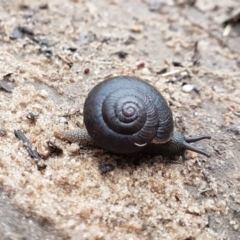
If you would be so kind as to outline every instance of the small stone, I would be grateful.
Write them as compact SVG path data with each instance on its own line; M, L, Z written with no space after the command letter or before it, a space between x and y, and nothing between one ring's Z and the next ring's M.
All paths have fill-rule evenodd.
M143 29L143 28L144 27L140 26L134 25L136 26L132 26L130 29L132 32L137 33L141 33Z
M240 225L236 224L233 226L234 230L236 230L240 227L238 226Z
M212 87L213 91L215 91L217 93L224 93L225 92L223 88L219 86L216 86L216 85Z
M100 172L103 174L104 174L110 171L112 171L116 168L111 164L100 164L99 167Z
M37 152L42 156L48 156L49 152L47 145L45 143L43 144L44 143L39 143L37 147Z
M194 88L194 86L189 84L186 84L182 86L182 91L187 93L192 91Z
M78 152L80 150L80 146L76 143L72 143L69 148L68 147L69 152L74 153Z
M1 137L7 135L7 131L4 129L0 129L0 135Z
M233 198L234 198L234 201L238 204L240 204L240 194L236 194Z
M232 220L228 223L231 225L235 225L237 223L233 220Z
M41 96L45 98L48 98L49 94L47 91L48 90L43 89L39 92L40 96Z
M149 69L145 67L142 69L142 74L145 75L151 75L151 73Z
M6 79L4 79L0 81L0 89L2 89L7 92L11 93L15 86L15 83L10 81Z
M188 208L188 212L193 214L197 214L200 215L202 211L202 209L200 207L196 206L189 206Z
M44 108L43 107L43 106L38 104L34 104L33 107L35 112L42 113Z
M59 118L58 122L64 124L68 124L68 122L66 118L64 117L60 117L62 118Z
M194 159L199 155L197 153L193 152L189 152L189 155L190 159Z

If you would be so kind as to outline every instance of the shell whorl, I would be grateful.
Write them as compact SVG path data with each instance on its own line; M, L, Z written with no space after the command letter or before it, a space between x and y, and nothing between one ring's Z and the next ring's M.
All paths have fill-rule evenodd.
M96 144L105 149L117 153L130 153L135 152L153 141L163 143L168 141L171 137L173 133L173 120L171 111L162 95L153 87L149 84L135 77L123 76L111 78L100 83L91 90L84 104L84 122L89 134Z

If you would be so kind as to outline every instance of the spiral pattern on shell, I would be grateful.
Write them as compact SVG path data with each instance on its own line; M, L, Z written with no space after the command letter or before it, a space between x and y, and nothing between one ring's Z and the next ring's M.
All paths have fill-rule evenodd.
M138 151L144 146L152 142L152 141L162 143L167 142L171 137L173 133L173 120L171 111L162 95L151 85L135 77L123 76L108 79L95 86L90 92L84 104L84 122L89 134L96 144L105 149L117 153L130 153Z

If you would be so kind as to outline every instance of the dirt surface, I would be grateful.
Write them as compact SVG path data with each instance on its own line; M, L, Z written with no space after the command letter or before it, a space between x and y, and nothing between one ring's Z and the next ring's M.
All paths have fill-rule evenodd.
M240 163L239 159L240 145L240 40L239 21L240 5L238 0L198 1L127 1L115 0L103 1L53 0L48 3L41 1L0 0L0 7L0 174L0 183L4 200L0 200L1 214L1 231L5 239L232 239L240 239ZM108 76L126 75L137 76L155 86L164 96L169 103L173 112L176 129L189 136L204 134L210 134L213 138L194 144L213 154L210 159L194 153L188 153L187 161L175 161L157 156L144 155L135 157L125 157L107 153L102 150L81 148L76 144L65 143L54 138L54 131L83 127L82 106L89 90ZM13 134L15 129L21 129L29 140L33 147L45 160L32 159L22 141ZM48 143L49 139L64 150L61 155L54 153L49 156ZM104 163L115 165L115 170L101 175L98 166ZM35 232L35 238L31 237L31 232ZM21 223L26 227L17 228Z
M55 229L49 224L47 220L38 216L36 220L32 216L28 216L18 209L14 208L11 204L8 197L3 193L1 191L0 196L0 227L1 239L30 239L34 240L41 239L47 239L52 240L59 239L63 239L63 235L62 235Z

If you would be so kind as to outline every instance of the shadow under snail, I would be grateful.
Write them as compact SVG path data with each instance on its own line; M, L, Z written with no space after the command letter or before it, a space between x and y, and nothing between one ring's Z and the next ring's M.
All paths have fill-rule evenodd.
M179 133L173 131L173 119L171 110L162 95L151 85L137 78L128 76L119 76L104 80L93 88L89 93L85 101L83 115L84 113L84 122L86 129L78 130L69 130L55 133L55 137L71 142L79 142L82 146L95 145L100 147L108 151L119 154L129 154L137 152L144 152L153 154L157 154L165 156L183 156L186 150L190 150L204 155L209 158L211 155L204 151L189 144L203 139L211 139L209 135L194 137L186 137Z

